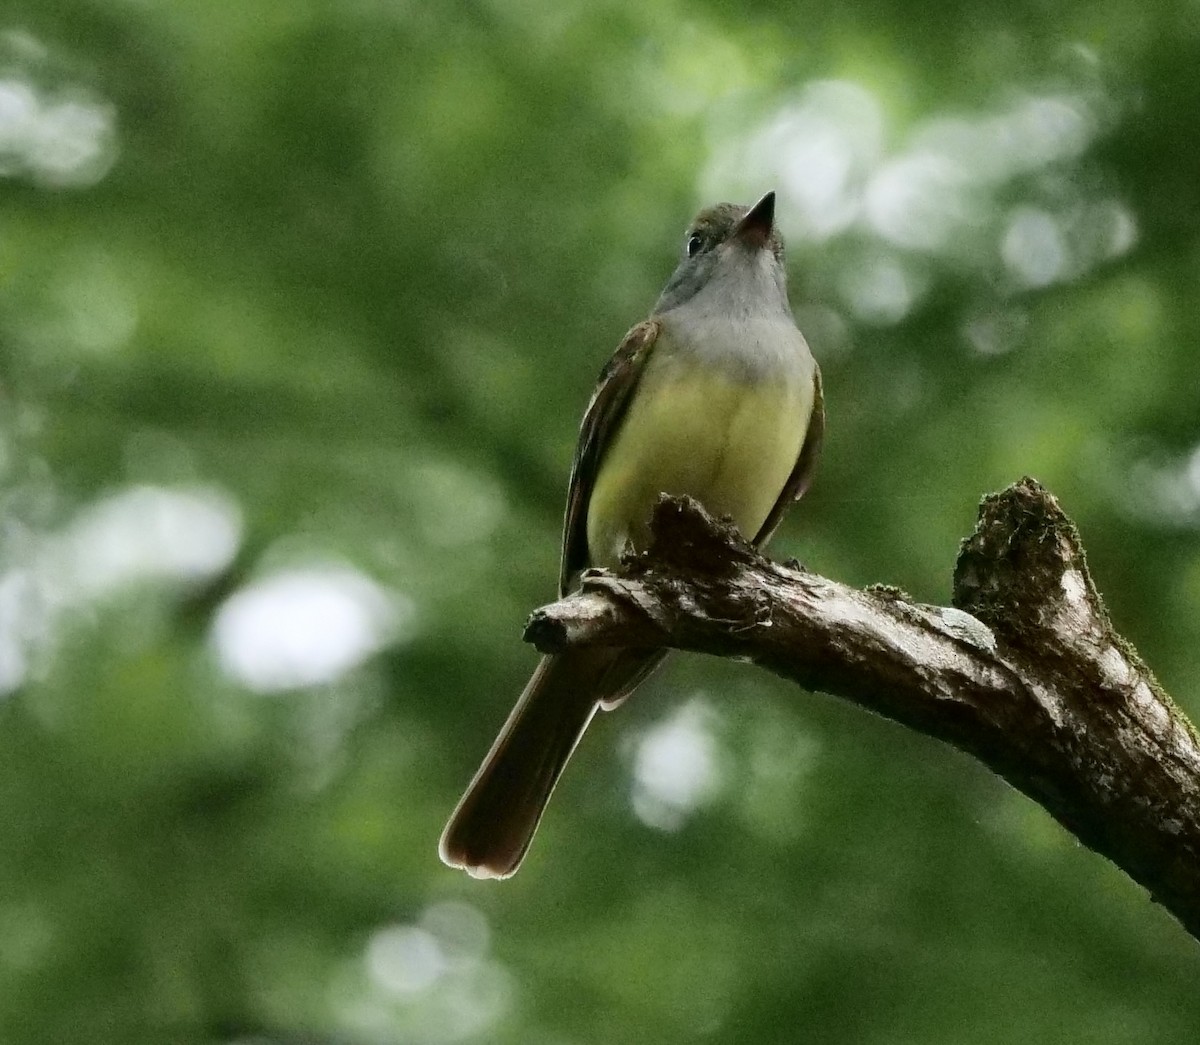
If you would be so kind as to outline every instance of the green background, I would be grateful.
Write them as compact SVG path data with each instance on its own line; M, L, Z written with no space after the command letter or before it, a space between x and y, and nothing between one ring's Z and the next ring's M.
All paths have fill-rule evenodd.
M519 638L524 615L553 594L562 499L578 420L602 362L657 297L699 205L779 190L794 309L824 370L829 430L821 474L772 547L844 582L897 584L925 602L947 602L953 559L982 494L1031 473L1056 493L1079 526L1111 614L1185 708L1198 712L1200 584L1200 135L1200 8L1171 0L913 4L387 0L7 0L0 19L0 1034L3 1042L686 1043L1164 1043L1200 1036L1196 944L1137 887L962 754L744 666L683 657L587 736L520 875L505 884L475 882L437 862L436 835L536 659Z

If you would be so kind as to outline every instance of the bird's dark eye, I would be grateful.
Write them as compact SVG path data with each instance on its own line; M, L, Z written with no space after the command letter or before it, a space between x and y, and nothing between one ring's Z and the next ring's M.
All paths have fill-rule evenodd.
M686 242L686 250L689 257L695 256L702 250L705 244L704 237L697 233L693 233L688 238Z

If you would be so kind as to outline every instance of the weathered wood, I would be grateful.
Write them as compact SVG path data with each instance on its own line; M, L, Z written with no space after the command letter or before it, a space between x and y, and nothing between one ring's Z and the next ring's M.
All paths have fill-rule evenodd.
M769 561L740 539L732 526L712 520L694 501L664 498L655 512L650 551L626 560L620 571L586 573L580 591L533 613L525 637L545 653L576 645L668 647L748 660L808 688L834 694L967 751L1041 805L1091 849L1112 859L1200 939L1200 743L1190 722L1166 695L1128 642L1115 631L1090 576L1077 531L1050 494L1027 478L982 502L975 532L963 544L955 570L954 607L923 606L887 586L857 590L790 565Z

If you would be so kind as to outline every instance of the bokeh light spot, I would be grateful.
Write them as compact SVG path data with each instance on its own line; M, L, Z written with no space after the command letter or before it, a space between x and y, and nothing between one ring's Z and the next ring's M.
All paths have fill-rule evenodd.
M0 80L0 177L25 177L39 186L51 188L80 188L96 184L111 168L117 156L116 118L114 107L79 91L66 91L56 96L40 91L24 80L11 76Z
M716 715L702 696L691 700L670 718L647 731L639 740L634 753L632 801L634 812L643 823L664 831L678 830L694 810L714 797L720 789L721 780L718 743L715 735Z
M1025 286L1035 288L1047 286L1062 277L1069 260L1061 228L1053 216L1043 210L1019 207L1013 215L1002 240L1001 254L1010 272Z
M408 628L413 616L412 602L399 594L387 592L363 574L346 566L328 564L282 571L261 580L236 593L220 609L213 628L213 638L222 669L248 689L266 693L330 683L356 667Z
M971 219L972 205L968 195L969 185L966 171L950 158L930 152L918 152L887 162L876 171L866 188L866 219L879 235L898 246L913 249L933 250L944 246L953 234Z
M863 322L880 326L898 323L910 312L924 288L913 270L897 259L886 255L878 255L844 267L841 278L841 292L851 311Z
M392 926L379 931L372 937L367 950L367 963L372 980L385 990L399 994L410 994L427 990L442 976L446 968L445 959L436 936L424 929L413 926Z
M107 497L84 511L65 534L61 549L70 569L66 582L81 593L98 596L128 583L150 579L198 580L219 571L231 561L241 540L241 517L236 504L226 495L212 488L180 489L140 486Z

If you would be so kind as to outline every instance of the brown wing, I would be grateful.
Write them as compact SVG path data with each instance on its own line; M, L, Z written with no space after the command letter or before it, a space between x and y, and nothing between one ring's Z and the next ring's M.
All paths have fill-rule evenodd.
M804 440L796 463L783 490L753 542L757 546L764 545L780 524L788 508L806 492L814 477L823 442L825 418L820 370L817 368L814 374L814 393L813 404Z
M587 532L587 509L600 463L622 420L660 330L657 320L647 320L631 329L603 369L581 424L580 435L571 471L564 525L560 574L560 596L566 596L572 579L588 565Z

